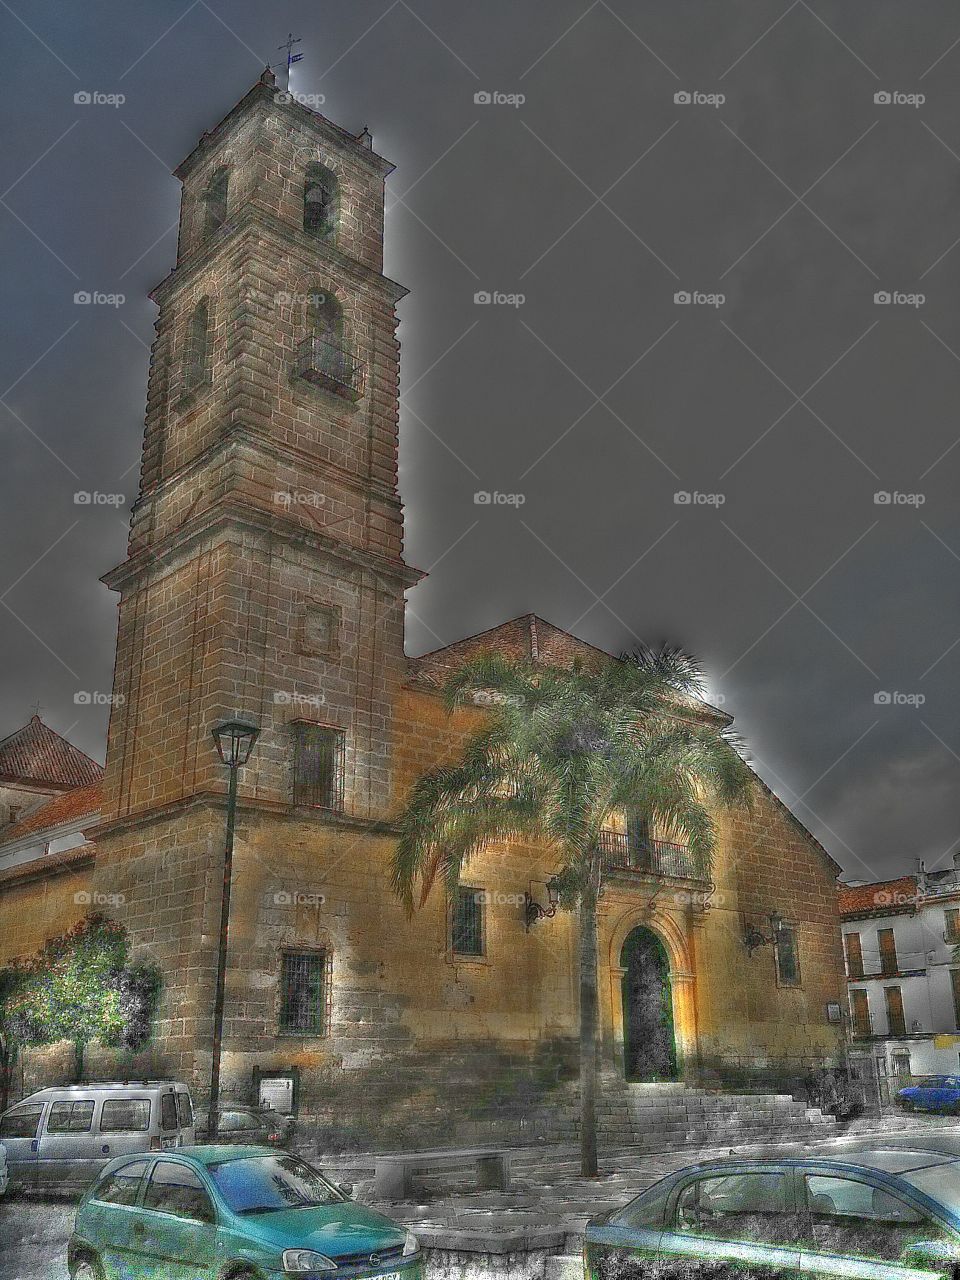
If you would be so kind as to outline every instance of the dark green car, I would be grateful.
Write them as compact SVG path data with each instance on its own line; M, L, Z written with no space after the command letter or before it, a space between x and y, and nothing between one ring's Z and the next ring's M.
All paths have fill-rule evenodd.
M378 1280L423 1280L422 1256L415 1236L383 1215L352 1200L314 1168L294 1156L264 1147L195 1146L167 1153L121 1157L109 1163L79 1204L67 1255L72 1280L292 1280L323 1280L374 1277Z

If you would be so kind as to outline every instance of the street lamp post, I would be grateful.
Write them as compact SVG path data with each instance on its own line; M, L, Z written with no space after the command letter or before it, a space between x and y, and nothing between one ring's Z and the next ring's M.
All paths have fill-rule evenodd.
M224 720L213 726L212 733L221 759L229 771L221 907L215 1001L213 1019L213 1037L209 1112L207 1131L208 1141L215 1142L218 1130L221 1055L225 993L225 983L232 874L232 867L238 776L239 768L246 764L259 734L259 729L251 723L240 720Z

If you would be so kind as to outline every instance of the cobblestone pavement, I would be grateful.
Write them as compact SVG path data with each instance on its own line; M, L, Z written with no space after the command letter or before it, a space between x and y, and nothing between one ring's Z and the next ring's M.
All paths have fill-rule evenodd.
M577 1153L571 1146L519 1150L515 1156L515 1186L509 1193L457 1194L426 1198L423 1202L376 1206L419 1231L427 1245L453 1231L482 1236L504 1231L517 1232L552 1229L552 1252L574 1251L584 1220L605 1208L623 1202L672 1170L709 1156L726 1154L731 1148L705 1150L695 1148L659 1154L610 1153L601 1160L601 1178L586 1181L577 1176ZM3 1280L67 1280L66 1245L72 1226L74 1205L71 1201L12 1197L0 1201L0 1275ZM859 1122L838 1137L822 1143L775 1148L754 1145L736 1149L744 1154L785 1150L835 1150L847 1153L879 1145L920 1145L960 1153L960 1121L936 1117L910 1118L893 1117L888 1121ZM371 1203L372 1162L364 1156L322 1164L334 1178L350 1177L356 1182L358 1199Z

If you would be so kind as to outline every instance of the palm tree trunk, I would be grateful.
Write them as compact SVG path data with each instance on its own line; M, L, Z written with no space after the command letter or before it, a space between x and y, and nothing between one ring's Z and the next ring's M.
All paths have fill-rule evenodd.
M74 1084L82 1083L84 1069L85 1047L85 1042L81 1039L74 1041Z
M597 907L599 884L599 858L596 852L592 855L585 886L580 895L580 1081L581 1108L580 1123L581 1173L583 1177L596 1177L598 1172L596 1101L597 1087L597 1029L598 1021L597 956Z

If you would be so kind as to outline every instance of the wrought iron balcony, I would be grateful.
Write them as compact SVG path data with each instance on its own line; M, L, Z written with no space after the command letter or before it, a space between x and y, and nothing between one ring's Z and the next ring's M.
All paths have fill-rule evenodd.
M364 366L347 350L325 339L311 335L300 343L294 370L295 376L332 391L349 399L358 400L362 397L364 388Z
M652 838L637 840L628 833L607 829L600 833L600 851L606 868L613 871L625 871L654 876L709 882L710 878L701 859L686 846Z

